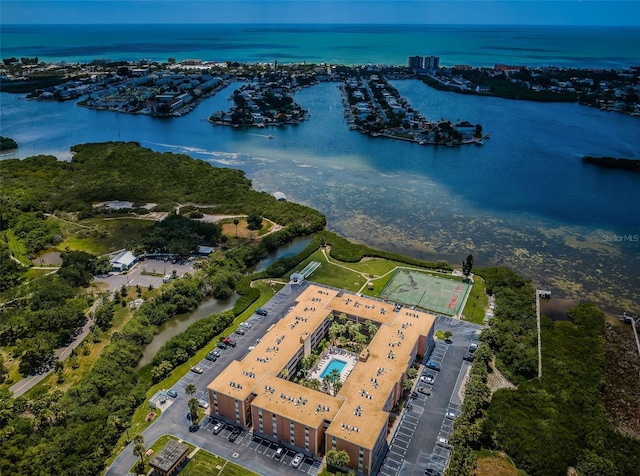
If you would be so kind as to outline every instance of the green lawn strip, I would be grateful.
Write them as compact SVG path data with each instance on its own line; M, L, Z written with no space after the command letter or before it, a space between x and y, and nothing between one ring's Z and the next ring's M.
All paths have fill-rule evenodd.
M151 449L154 452L149 456L145 458L145 475L152 469L148 464L151 459L152 460L156 453L162 449L166 445L169 440L179 441L179 439L172 435L165 434L159 438L149 447L147 447L147 450ZM185 441L180 442L189 447L189 454L197 447ZM134 473L135 464L130 468L129 473ZM183 475L182 471L180 474Z
M200 448L196 453L180 471L180 476L232 476L253 475L257 476L257 474L232 462ZM149 447L153 452L150 456L145 458L145 474L151 469L148 463L167 443L170 440L180 441L174 435L163 435ZM185 441L180 442L189 447L189 453L190 455L197 447ZM130 469L130 473L133 473L135 465Z
M485 310L488 304L488 298L486 291L484 279L479 276L475 276L474 279L475 280L464 308L463 312L464 320L478 324L483 324L485 314Z
M257 474L230 461L202 449L200 449L189 462L180 472L180 476L238 476L253 475L257 476Z
M358 291L362 285L366 283L367 279L358 273L342 267L343 266L350 268L352 263L343 264L330 257L331 263L336 263L339 265L335 265L327 262L321 250L318 250L296 267L294 271L299 271L312 261L320 262L321 266L308 278L310 281L347 290L354 292ZM291 272L285 276L289 279Z
M14 234L13 230L9 229L4 234L4 239L7 239L7 244L10 250L13 254L20 262L26 266L30 266L32 264L27 253L25 246L21 240Z

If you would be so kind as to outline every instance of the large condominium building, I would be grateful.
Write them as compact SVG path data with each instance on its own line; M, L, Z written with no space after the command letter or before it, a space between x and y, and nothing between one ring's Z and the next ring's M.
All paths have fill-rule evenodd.
M270 328L260 342L240 361L233 361L208 387L212 414L253 430L253 432L298 448L307 453L321 456L331 449L346 451L350 457L349 466L362 474L374 474L385 453L389 413L400 397L406 373L418 354L425 355L432 348L435 317L427 313L336 290L310 285L299 297L295 305L286 315ZM309 355L322 339L326 338L331 322L330 317L342 315L355 322L372 321L379 328L370 343L355 359L355 366L341 374L343 384L335 396L291 382L287 379L293 376L302 358ZM318 366L326 365L348 353L335 347Z

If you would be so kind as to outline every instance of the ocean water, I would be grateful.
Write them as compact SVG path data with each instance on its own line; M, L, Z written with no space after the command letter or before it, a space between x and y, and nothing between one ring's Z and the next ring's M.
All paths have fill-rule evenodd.
M205 120L212 112L228 108L228 98L238 83L205 100L190 114L182 118L162 119L91 110L66 103L25 101L24 96L0 94L0 126L3 134L19 141L18 157L47 153L68 160L70 146L79 143L115 140L136 141L153 150L183 152L216 165L243 169L257 190L284 192L289 199L315 207L327 215L329 228L355 241L425 259L445 259L458 264L471 252L478 266L497 264L511 266L560 297L575 301L591 299L614 313L639 309L640 294L640 175L582 164L582 155L640 158L640 119L573 104L550 104L461 95L434 90L415 80L394 82L401 93L427 118L459 119L481 124L492 137L481 147L437 148L365 136L347 128L336 83L324 83L298 92L296 100L311 113L311 119L298 126L265 130L214 127ZM616 49L616 38L589 53L572 45L559 47L557 29L537 29L531 45L554 44L559 53L539 51L545 65L572 57L577 63L602 67L616 57L619 64L631 64L635 58L631 47ZM315 33L273 32L273 28L247 27L246 44L224 50L226 57L245 61L251 51L260 56L279 43L290 54L302 46L284 44L288 35L316 36L329 43L330 29L312 28ZM516 44L505 28L497 33L482 29L487 34L482 43L497 46L490 63L521 63L533 53L510 49ZM365 41L376 35L362 26L360 34L342 27L341 49L335 51L336 57L359 58L358 52L377 50ZM129 48L138 52L141 46L121 35L113 56ZM391 45L376 54L390 62L400 47ZM171 43L173 36L147 38L147 42ZM104 57L105 51L87 48L86 57ZM76 43L66 38L66 53L79 52ZM457 61L471 63L472 53L459 53ZM403 55L429 53L428 48L419 47ZM456 34L444 27L440 41ZM54 34L48 48L61 48ZM389 35L403 37L403 32L393 28ZM320 51L319 40L308 51ZM35 55L25 49L15 55ZM178 56L175 49L161 56ZM318 57L334 52L325 49ZM346 54L349 43L355 51Z
M466 64L477 66L491 66L496 63L582 67L617 68L640 64L640 27L534 27L530 26L328 25L42 25L3 25L0 31L2 57L36 56L45 61L88 61L98 58L109 58L115 60L137 60L144 58L165 62L170 56L181 60L192 58L217 61L270 62L290 63L295 62L351 64L382 64L405 65L410 55L439 55L443 65Z

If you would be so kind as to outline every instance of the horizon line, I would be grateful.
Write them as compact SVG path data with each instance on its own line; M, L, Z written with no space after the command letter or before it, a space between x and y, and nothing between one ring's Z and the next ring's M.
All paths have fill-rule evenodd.
M229 26L381 26L404 27L421 27L428 26L432 27L453 26L457 27L464 26L470 26L477 27L481 26L492 27L501 26L505 27L512 26L541 27L571 27L575 28L590 27L602 27L607 28L612 27L616 28L623 27L628 27L640 29L640 24L566 24L506 23L394 23L350 23L346 22L326 23L306 22L284 23L279 23L267 22L263 23L255 22L248 23L226 22L210 22L158 23L113 22L93 23L84 22L80 23L4 23L0 22L0 26L4 27L23 26L90 26L102 25L107 26L111 25L154 26L220 25Z

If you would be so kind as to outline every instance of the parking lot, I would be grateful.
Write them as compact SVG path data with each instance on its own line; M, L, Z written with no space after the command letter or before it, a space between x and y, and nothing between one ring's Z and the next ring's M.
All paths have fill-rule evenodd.
M452 330L454 334L450 344L438 339L430 356L426 357L424 362L432 361L439 365L440 370L431 370L422 365L413 392L407 400L389 447L378 474L385 476L410 475L424 474L425 469L430 468L440 474L444 471L449 461L451 450L448 440L453 428L453 419L458 415L462 402L463 386L471 364L463 359L470 343L477 342L476 332L480 326L438 315L435 329ZM419 379L428 373L433 374L433 383ZM417 387L426 387L430 392L430 396L417 391Z
M95 278L95 282L103 282L107 284L111 293L117 290L124 286L134 286L138 285L144 288L148 288L150 284L155 288L160 287L163 283L163 277L168 274L172 274L175 269L176 277L182 277L185 273L194 273L194 260L173 260L168 259L148 259L139 262L130 270L126 274L120 273L115 273L102 277Z
M237 439L233 443L229 442L229 436L235 427L232 425L224 423L224 428L216 435L212 434L212 430L218 420L209 417L206 422L200 427L200 432L204 431L211 432L210 438L218 438L229 444L238 445L238 452L249 450L262 455L265 458L271 460L271 464L276 463L298 470L303 473L313 476L317 475L320 469L321 464L321 460L305 456L301 464L298 468L293 468L291 464L297 452L289 448L285 448L285 453L278 459L275 457L276 451L281 445L262 437L250 433L243 429Z

